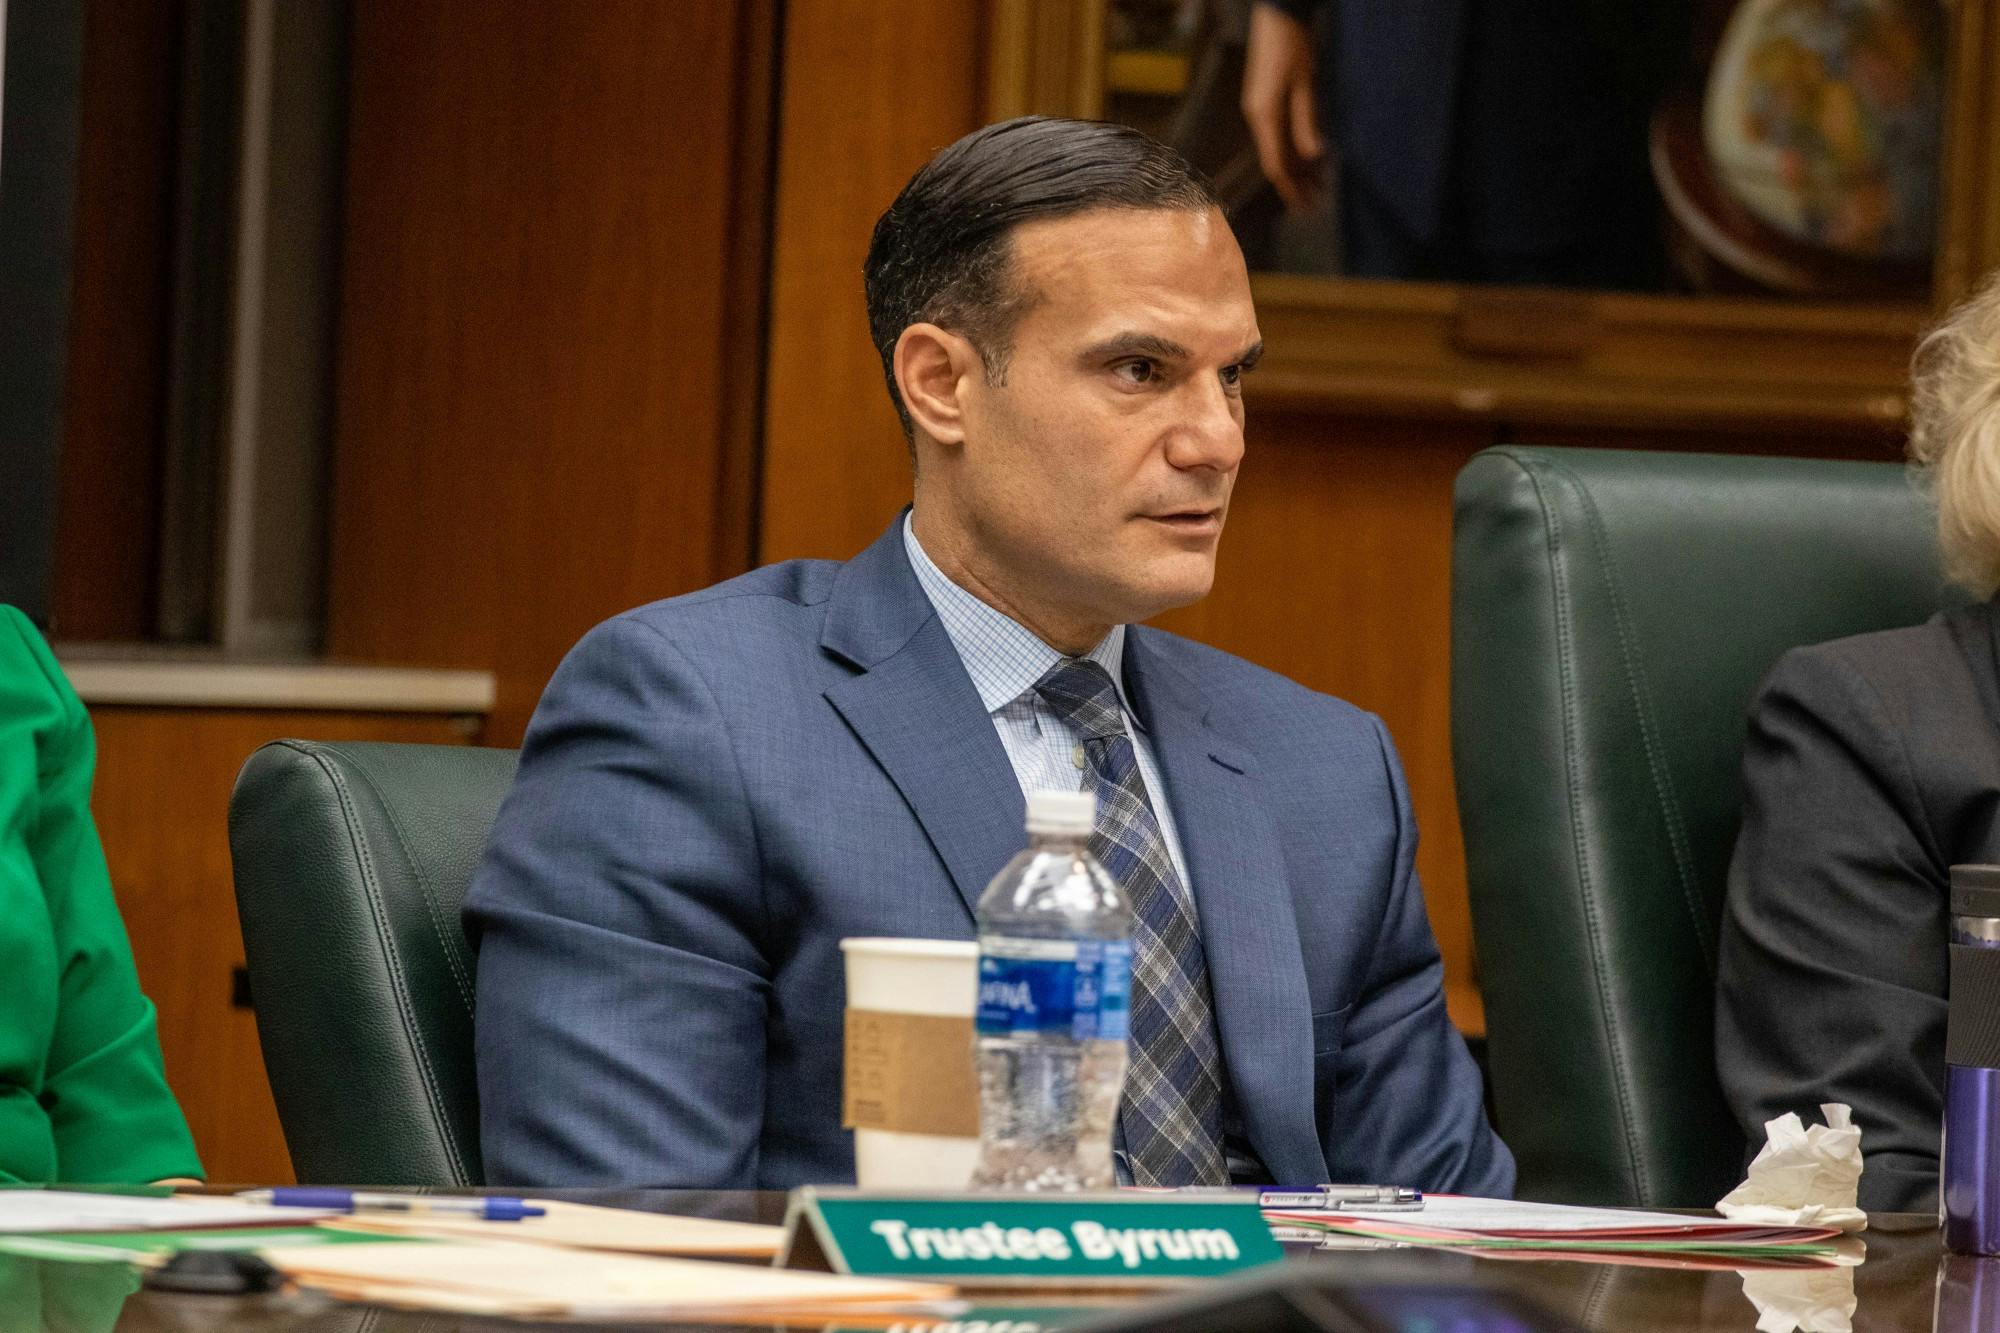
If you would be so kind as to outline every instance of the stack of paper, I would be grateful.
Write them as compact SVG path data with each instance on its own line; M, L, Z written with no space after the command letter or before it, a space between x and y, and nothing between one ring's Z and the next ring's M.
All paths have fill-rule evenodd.
M542 1216L502 1222L448 1213L365 1213L339 1219L329 1224L342 1230L451 1239L523 1242L632 1253L706 1257L771 1258L776 1254L784 1230L780 1227L585 1205L553 1200L531 1199L524 1201L545 1210Z
M785 1317L923 1311L954 1296L953 1288L938 1284L802 1273L752 1265L672 1259L513 1243L441 1241L427 1244L363 1244L271 1248L259 1252L297 1284L340 1298L412 1309L537 1317L575 1317L618 1320L717 1317L750 1313Z
M1407 1244L1598 1258L1618 1254L1697 1257L1741 1267L1743 1261L1820 1264L1840 1262L1841 1251L1832 1243L1842 1234L1831 1228L1748 1225L1723 1219L1665 1213L1430 1195L1420 1211L1312 1210L1266 1210L1266 1217L1282 1237L1292 1231Z
M333 1215L331 1210L277 1207L225 1198L190 1195L172 1196L31 1189L0 1189L0 1233L47 1233L126 1232L222 1227L294 1225Z

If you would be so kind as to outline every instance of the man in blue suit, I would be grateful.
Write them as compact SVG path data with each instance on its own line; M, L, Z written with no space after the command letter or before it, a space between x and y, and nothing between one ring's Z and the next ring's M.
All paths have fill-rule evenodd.
M871 327L916 461L914 506L851 562L793 561L613 618L580 641L547 687L465 914L479 950L476 1024L486 1176L495 1183L775 1188L852 1179L852 1145L840 1122L844 936L973 937L975 899L1023 841L1024 789L1087 784L1101 796L1099 839L1138 905L1132 1063L1120 1120L1121 1174L1142 1183L1367 1180L1494 1195L1512 1190L1512 1158L1484 1121L1477 1071L1444 1013L1440 965L1412 865L1416 834L1401 771L1379 719L1220 652L1134 623L1205 594L1243 446L1241 384L1261 350L1244 262L1210 191L1175 153L1124 127L1029 118L983 129L940 152L879 221L865 270Z

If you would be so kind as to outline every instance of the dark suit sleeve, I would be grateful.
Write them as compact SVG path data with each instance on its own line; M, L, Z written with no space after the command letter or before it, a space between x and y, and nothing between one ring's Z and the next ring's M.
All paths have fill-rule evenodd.
M1417 834L1405 777L1385 727L1373 717L1397 832L1392 882L1368 976L1346 1020L1336 1079L1336 1122L1320 1126L1333 1179L1414 1185L1427 1190L1511 1198L1516 1178L1512 1155L1491 1129L1484 1113L1481 1078L1463 1040L1448 1018L1442 990L1442 963L1428 919L1415 866Z
M1789 652L1773 671L1753 707L1744 762L1745 812L1731 867L1721 932L1716 1036L1718 1071L1729 1104L1754 1145L1765 1142L1764 1121L1790 1111L1812 1119L1823 1101L1853 1106L1867 1164L1860 1186L1860 1204L1879 1211L1934 1208L1938 1163L1944 1018L1946 869L1935 849L1900 732L1867 678L1835 650L1824 647Z
M723 717L703 677L664 634L629 617L606 622L578 644L553 677L529 729L517 780L502 809L487 856L467 898L467 924L478 948L476 1037L485 1175L495 1184L746 1188L756 1185L764 1098L765 1022L770 986L761 937L764 915L756 835Z

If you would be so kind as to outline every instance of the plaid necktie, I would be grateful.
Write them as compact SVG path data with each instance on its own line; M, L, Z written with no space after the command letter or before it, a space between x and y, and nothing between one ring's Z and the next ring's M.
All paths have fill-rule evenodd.
M1102 666L1088 659L1063 659L1038 681L1033 689L1083 738L1099 804L1090 849L1130 898L1136 915L1130 1021L1130 1068L1119 1116L1134 1184L1168 1186L1229 1183L1222 1152L1221 1064L1204 953L1196 924L1149 800L1112 679Z

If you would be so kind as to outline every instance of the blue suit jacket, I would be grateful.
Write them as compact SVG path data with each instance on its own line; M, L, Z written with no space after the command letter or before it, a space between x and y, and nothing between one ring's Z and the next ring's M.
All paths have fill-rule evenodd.
M851 936L973 937L976 897L1024 842L1024 801L998 735L892 528L853 562L793 561L616 617L585 636L555 673L529 728L519 772L465 906L478 952L476 1027L485 1172L495 1184L766 1187L852 1180L852 1145L840 1122L844 982L838 940ZM1235 658L1157 630L1133 627L1125 651L1128 690L1152 740L1191 870L1227 1066L1250 1141L1277 1181L1365 1180L1501 1195L1513 1187L1513 1159L1484 1121L1477 1069L1445 1016L1439 959L1412 866L1416 830L1396 756L1377 718Z

